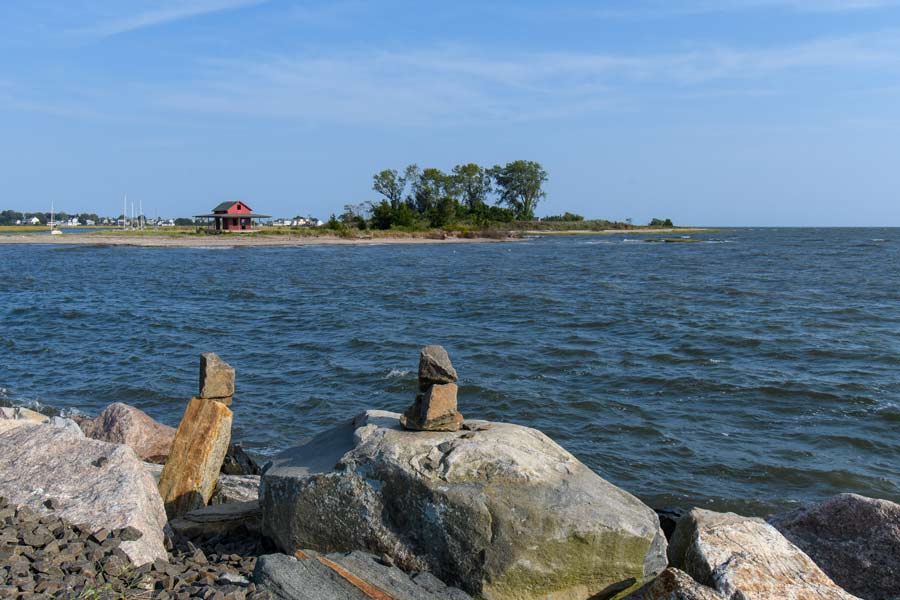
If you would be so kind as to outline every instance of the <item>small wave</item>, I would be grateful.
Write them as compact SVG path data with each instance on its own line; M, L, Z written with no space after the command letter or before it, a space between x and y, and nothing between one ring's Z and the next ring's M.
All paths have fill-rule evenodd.
M392 369L383 377L386 379L403 378L409 375L411 371L407 369Z

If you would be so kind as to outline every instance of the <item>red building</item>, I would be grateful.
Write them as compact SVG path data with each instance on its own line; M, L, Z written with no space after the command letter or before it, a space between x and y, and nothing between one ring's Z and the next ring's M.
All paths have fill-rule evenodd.
M206 218L211 221L210 228L215 231L248 231L253 229L252 224L253 219L269 218L269 215L265 215L253 213L251 208L245 203L241 201L226 201L216 206L210 214L195 215L196 218Z

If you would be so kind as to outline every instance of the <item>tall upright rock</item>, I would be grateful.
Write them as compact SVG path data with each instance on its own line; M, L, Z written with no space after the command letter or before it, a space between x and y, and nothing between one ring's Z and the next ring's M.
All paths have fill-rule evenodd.
M169 518L175 518L207 505L214 492L215 485L230 443L233 414L229 408L234 390L234 369L213 353L201 354L200 371L200 397L191 398L177 430L169 455L160 477L159 488Z

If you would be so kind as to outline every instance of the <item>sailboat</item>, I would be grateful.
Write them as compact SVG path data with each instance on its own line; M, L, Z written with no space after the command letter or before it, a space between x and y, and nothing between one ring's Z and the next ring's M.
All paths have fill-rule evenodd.
M50 235L62 235L63 232L60 230L55 228L53 202L51 202L50 224Z

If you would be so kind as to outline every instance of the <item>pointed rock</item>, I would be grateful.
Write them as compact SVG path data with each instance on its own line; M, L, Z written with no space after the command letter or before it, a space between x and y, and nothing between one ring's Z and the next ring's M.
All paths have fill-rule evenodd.
M424 391L429 386L435 384L446 384L456 382L458 378L456 370L453 367L448 354L442 346L436 345L430 345L422 349L420 356L420 360L418 370L418 377L420 390Z
M195 509L205 507L212 495L230 442L232 419L232 411L222 403L212 400L193 398L189 403L176 433L172 448L160 477L159 488L169 518L175 518Z

